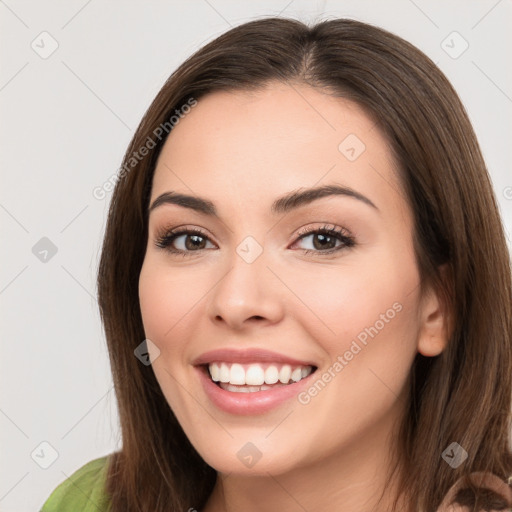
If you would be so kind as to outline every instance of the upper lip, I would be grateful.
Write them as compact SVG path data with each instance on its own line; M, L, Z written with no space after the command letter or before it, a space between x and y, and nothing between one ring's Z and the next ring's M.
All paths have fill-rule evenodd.
M313 362L306 360L298 360L282 354L258 348L246 349L236 349L224 348L210 351L203 353L193 361L192 365L203 365L215 362L241 363L264 362L288 364L292 366L316 366Z

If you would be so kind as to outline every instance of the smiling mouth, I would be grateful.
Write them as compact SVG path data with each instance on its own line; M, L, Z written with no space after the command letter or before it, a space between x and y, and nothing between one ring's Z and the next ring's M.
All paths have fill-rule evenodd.
M277 363L251 363L247 364L223 362L213 362L203 366L207 374L214 383L219 387L227 391L238 393L252 393L269 390L280 387L293 385L306 378L316 371L317 367L309 365L293 365Z

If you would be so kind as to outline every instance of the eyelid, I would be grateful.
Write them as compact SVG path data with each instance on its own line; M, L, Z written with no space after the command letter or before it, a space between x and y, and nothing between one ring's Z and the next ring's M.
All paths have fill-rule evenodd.
M311 235L320 234L326 234L335 237L342 242L339 246L330 249L320 250L302 249L303 254L315 254L327 256L347 248L355 246L356 244L355 238L348 229L339 226L324 224L322 227L316 227L308 226L300 230L295 241L292 244L292 246L301 240Z
M183 225L173 228L165 228L158 230L155 234L155 245L160 248L169 250L169 252L173 252L168 246L162 244L168 239L172 239L172 243L177 238L184 235L188 235L193 234L201 236L207 239L212 243L216 244L212 240L211 235L201 228L196 227L188 225ZM183 252L180 250L175 250L176 253ZM196 251L186 251L190 253Z
M332 224L323 223L323 225L314 227L310 225L300 229L296 234L298 239L313 233L326 231L327 232L331 232L341 236L344 236L348 238L353 237L353 236L349 230L343 227Z

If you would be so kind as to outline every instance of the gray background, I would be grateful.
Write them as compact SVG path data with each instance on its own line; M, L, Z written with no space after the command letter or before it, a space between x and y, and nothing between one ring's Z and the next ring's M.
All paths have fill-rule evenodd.
M103 333L97 309L95 279L110 193L103 201L94 198L92 191L117 172L126 147L143 113L169 74L198 47L236 25L263 15L280 15L310 22L332 16L344 16L370 22L391 30L419 47L435 61L451 80L469 111L491 174L510 243L512 228L511 122L512 88L508 49L512 47L510 24L512 5L511 0L449 1L405 0L383 1L277 1L243 2L220 0L194 0L186 2L95 0L21 2L0 0L1 68L0 80L1 162L0 218L2 233L0 279L1 323L0 414L0 511L11 512L38 510L55 486L89 460L107 454L119 446L118 418ZM58 252L53 253L43 236L49 239ZM57 43L54 53L47 55Z

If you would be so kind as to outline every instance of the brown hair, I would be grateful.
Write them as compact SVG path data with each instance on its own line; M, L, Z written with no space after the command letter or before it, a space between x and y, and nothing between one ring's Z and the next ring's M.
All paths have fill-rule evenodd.
M399 492L415 511L434 511L454 482L464 476L465 490L458 495L463 503L484 507L493 500L466 477L473 471L489 471L504 479L512 474L512 456L508 439L511 423L512 363L512 294L510 262L503 230L490 180L471 123L456 93L442 72L417 48L385 30L353 20L329 19L310 27L296 20L268 17L237 26L198 50L170 76L145 114L124 156L123 169L159 126L191 98L198 100L210 92L224 90L256 90L271 82L302 83L354 101L371 114L386 137L400 169L400 178L415 219L414 245L422 283L432 283L445 299L452 322L449 344L440 356L429 358L417 355L411 370L407 413L397 432L396 462L389 474L399 482ZM134 350L145 338L138 299L138 281L147 242L148 204L155 164L165 140L163 136L152 151L118 179L111 201L98 275L98 296L110 357L121 424L122 450L111 455L107 485L113 511L164 511L203 507L213 488L217 472L206 464L191 445L167 403L152 370L134 357ZM441 458L442 452L455 440L469 453L466 461L454 470ZM442 279L440 265L447 267L449 279Z

